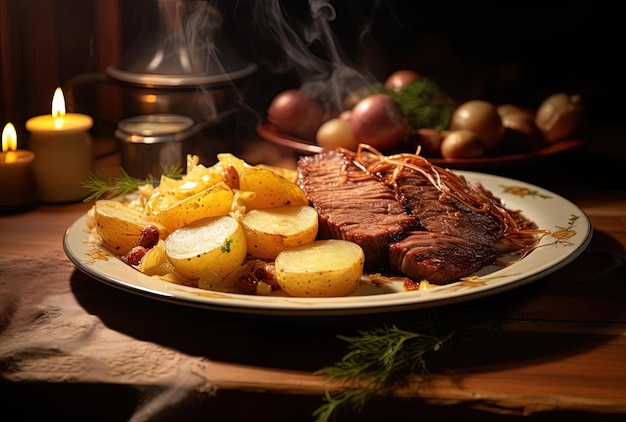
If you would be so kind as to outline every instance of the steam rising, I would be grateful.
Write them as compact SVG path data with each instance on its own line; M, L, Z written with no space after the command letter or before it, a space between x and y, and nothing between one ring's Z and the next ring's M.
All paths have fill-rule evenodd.
M217 0L204 1L161 0L149 3L150 7L146 11L145 27L125 55L121 63L117 67L119 71L137 75L151 75L157 80L154 85L173 86L215 83L223 82L240 77L239 73L250 64L240 58L223 33L224 17L221 10L217 6Z
M335 9L328 2L320 0L309 0L308 5L309 9L300 16L289 15L278 0L264 2L256 2L253 13L255 32L283 55L282 61L275 61L269 64L277 72L295 71L300 79L301 89L311 96L318 99L331 108L339 109L347 94L371 83L372 77L356 70L349 61L333 34L330 24L336 17ZM265 58L261 56L257 58L262 62Z
M176 88L183 86L195 87L202 103L200 112L204 120L211 120L219 113L215 103L213 88L218 84L232 86L240 104L245 103L237 82L255 71L257 65L243 59L233 44L232 33L239 35L236 26L241 23L252 47L250 59L274 75L288 73L297 75L298 88L325 104L328 112L340 110L344 99L351 93L376 81L364 70L358 71L342 50L330 26L336 18L336 11L328 1L316 0L301 2L270 0L231 3L221 3L217 0L192 1L159 0L152 3L146 17L147 26L126 54L117 69L113 69L115 79ZM236 20L239 15L248 16L248 19ZM228 19L233 11L234 25Z
M224 71L218 59L214 36L222 25L223 19L218 10L206 3L198 3L190 2L181 4L177 2L169 5L175 9L171 12L164 15L168 28L168 33L172 34L172 41L175 49L179 51L178 56L181 60L181 67L188 73L197 73L211 74ZM182 12L183 4L185 8L191 8L184 14L182 23L179 17ZM218 69L212 69L216 64L220 64ZM180 24L181 28L177 28Z

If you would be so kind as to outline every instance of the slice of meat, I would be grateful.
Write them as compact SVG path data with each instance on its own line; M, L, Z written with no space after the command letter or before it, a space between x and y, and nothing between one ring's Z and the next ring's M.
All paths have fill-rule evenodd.
M390 263L391 267L416 281L425 279L433 283L445 284L471 274L482 268L489 263L493 263L497 257L496 249L491 246L448 235L422 231L409 233L409 236L391 245L389 249Z
M390 247L390 265L393 270L398 271L412 278L425 279L434 283L447 283L472 274L479 269L494 262L499 254L497 244L505 226L501 215L500 201L488 192L470 184L463 178L447 170L425 164L424 170L431 178L419 171L405 166L400 172L383 171L376 173L386 184L394 186L397 197L402 201L407 211L415 217L424 231L412 233ZM454 193L466 199L466 204L433 184L443 180L450 186L454 186ZM479 211L467 205L471 203L474 208L487 204L484 210Z
M453 197L443 193L424 176L414 171L405 170L402 175L396 180L399 194L406 208L419 222L422 227L427 231L458 237L476 243L492 246L497 242L502 228L502 222L491 213L474 211ZM480 192L471 185L466 184L466 190L473 190L475 194L485 196L484 192ZM493 198L486 198L486 200L493 200Z
M334 238L352 241L358 244L363 248L365 256L365 267L369 270L380 270L388 267L388 251L389 245L401 239L408 231L417 229L417 222L405 210L401 203L387 186L355 165L349 157L339 151L331 151L319 154L301 157L298 162L298 184L304 191L313 207L317 210L320 220L319 238Z

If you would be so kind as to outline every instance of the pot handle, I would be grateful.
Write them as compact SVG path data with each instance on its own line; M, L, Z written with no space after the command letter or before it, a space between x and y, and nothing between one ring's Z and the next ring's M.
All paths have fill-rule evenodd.
M97 72L88 72L71 77L64 85L63 90L65 94L66 106L69 112L76 112L77 110L74 94L76 88L89 84L104 83L109 82L109 78L103 73Z

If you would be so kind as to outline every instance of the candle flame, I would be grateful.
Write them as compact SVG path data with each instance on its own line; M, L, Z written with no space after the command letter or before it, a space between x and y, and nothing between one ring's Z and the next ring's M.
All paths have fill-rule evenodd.
M55 91L52 101L52 116L55 118L64 116L66 113L66 109L64 97L63 92L59 86Z
M155 104L157 101L157 96L153 94L146 94L148 95L144 95L142 98L146 103Z
M11 123L7 123L4 128L2 134L2 152L15 151L17 148L17 134L14 125Z

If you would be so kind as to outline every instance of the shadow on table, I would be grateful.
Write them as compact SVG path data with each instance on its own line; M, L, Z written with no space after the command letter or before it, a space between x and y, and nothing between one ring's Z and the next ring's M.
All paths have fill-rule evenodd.
M108 328L143 341L153 342L190 355L203 356L212 360L269 367L313 371L337 362L348 352L348 344L336 336L359 336L360 331L393 324L408 331L418 331L428 321L426 328L434 333L445 334L446 330L458 330L453 346L448 352L433 354L433 367L465 366L465 371L484 370L496 362L500 365L523 365L535 359L549 360L575 354L609 340L611 336L572 335L568 333L557 333L542 329L543 321L582 322L626 321L626 309L621 305L626 298L622 280L626 272L622 262L624 254L603 252L616 249L620 245L604 233L598 232L585 252L570 264L545 278L513 290L489 297L433 309L366 315L307 317L254 315L215 311L169 303L120 290L99 282L77 270L72 274L71 287L79 303L90 313L99 317ZM507 330L507 324L521 322L538 326L532 333ZM524 341L526 336L532 336L533 341Z

